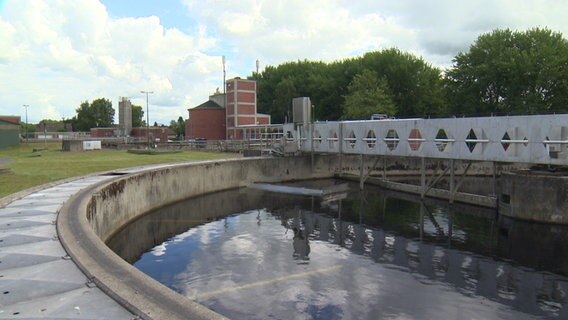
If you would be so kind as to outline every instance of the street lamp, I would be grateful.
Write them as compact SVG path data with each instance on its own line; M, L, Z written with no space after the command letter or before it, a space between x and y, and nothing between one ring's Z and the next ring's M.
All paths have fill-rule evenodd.
M146 115L147 113L147 129L146 133L147 137L147 147L149 151L150 149L150 144L149 125L149 109L148 104L149 106L148 100L148 96L149 94L153 94L153 91L141 91L141 93L146 94L147 110Z
M23 106L25 109L25 130L26 144L28 141L28 137L27 128L28 124L27 109L30 106L26 104L23 105Z

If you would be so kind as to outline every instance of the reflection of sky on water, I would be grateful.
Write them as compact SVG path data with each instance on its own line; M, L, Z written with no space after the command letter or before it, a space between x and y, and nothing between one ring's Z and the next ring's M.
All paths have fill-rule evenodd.
M390 233L384 237L385 251L376 263L372 256L373 245L380 232L333 221L328 241L322 240L320 225L310 235L310 251L308 264L300 263L294 259L293 232L290 228L296 218L261 210L253 210L196 227L158 246L160 255L144 254L135 266L179 292L223 314L236 319L371 319L384 318L407 319L530 319L531 315L516 311L513 306L503 304L478 294L465 283L461 288L439 279L449 276L445 270L432 270L431 277L411 269L413 256L420 254L421 244ZM360 248L356 247L358 242L346 235L342 246L337 245L338 230L344 230L345 234L357 234L366 239ZM444 248L433 248L432 261L447 259ZM474 270L472 258L467 257L460 261L462 270ZM440 230L432 224L429 228L425 222L426 231L435 234ZM448 224L436 214L436 219L441 226ZM396 252L407 251L402 262ZM307 219L302 219L301 225L305 228ZM477 281L473 276L466 281Z
M439 202L422 203L411 196L366 187L364 193L353 192L340 204L324 205L314 198L243 189L207 195L168 206L137 221L120 233L112 243L114 250L148 274L175 290L223 314L236 319L307 319L444 318L523 319L537 317L568 319L568 280L564 275L568 274L568 232L568 228L550 228L528 223L510 222L503 225L488 217L486 210L457 206L450 208ZM302 242L298 234L307 235L306 243Z

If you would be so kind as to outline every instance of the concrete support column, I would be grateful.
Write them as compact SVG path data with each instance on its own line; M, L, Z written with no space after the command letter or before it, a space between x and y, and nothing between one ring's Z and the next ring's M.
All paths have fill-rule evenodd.
M497 177L496 179L497 173L497 166L496 162L492 162L492 195L496 197L497 195Z
M360 169L359 167L360 178L360 182L359 184L360 190L363 190L364 188L365 177L363 176L365 175L364 168L364 154L361 153L359 156L360 160L359 163Z
M338 137L339 149L339 167L340 173L339 171L339 176L342 176L343 172L343 145L344 141L343 136L343 123L339 123Z
M383 157L383 179L387 180L387 157L385 154Z
M455 162L454 158L449 160L450 166L450 182L449 186L450 196L450 203L452 203L454 202L455 194Z
M311 138L311 144L310 142L311 148L311 169L312 173L313 173L315 169L314 166L314 143L315 127L313 123L309 125Z
M425 198L426 188L426 176L425 159L423 156L421 159L421 169L420 167L421 175L421 198L423 199Z

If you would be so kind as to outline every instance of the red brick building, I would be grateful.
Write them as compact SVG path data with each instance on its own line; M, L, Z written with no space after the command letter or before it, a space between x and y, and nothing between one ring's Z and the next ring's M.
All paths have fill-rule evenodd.
M254 126L270 124L270 115L257 114L257 97L256 93L257 85L255 80L246 80L238 78L234 78L226 81L226 85L227 105L226 110L227 126L227 139L242 139L246 138L245 131L249 131L250 127Z
M192 109L188 109L189 113L189 117L186 123L186 138L204 138L210 140L237 139L247 139L255 135L255 132L260 132L261 126L270 124L270 116L257 113L256 81L236 78L226 81L226 96L217 91L208 101Z
M189 117L185 124L185 135L187 139L203 138L209 140L224 140L226 132L225 108L212 99L213 95L209 101L205 102L198 106L189 110Z
M109 127L107 128L91 128L90 131L90 136L93 138L109 138L114 137L116 136L117 128Z
M149 137L151 142L167 142L169 138L175 137L175 132L168 127L149 127ZM131 133L131 137L137 138L144 141L147 139L147 127L137 127L132 129Z

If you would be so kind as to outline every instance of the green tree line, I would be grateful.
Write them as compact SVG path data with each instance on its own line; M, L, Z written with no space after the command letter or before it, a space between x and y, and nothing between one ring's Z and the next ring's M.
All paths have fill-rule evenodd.
M453 60L452 66L446 70L439 69L415 55L393 48L367 53L361 57L328 63L308 60L284 63L277 66L268 66L260 73L254 73L247 78L258 80L258 111L272 115L272 123L281 123L291 118L292 98L303 96L310 97L314 107L314 116L316 120L367 119L374 113L382 113L398 117L543 113L568 111L568 42L561 34L547 29L535 28L527 31L497 30L482 35L470 46L469 51L459 53Z

